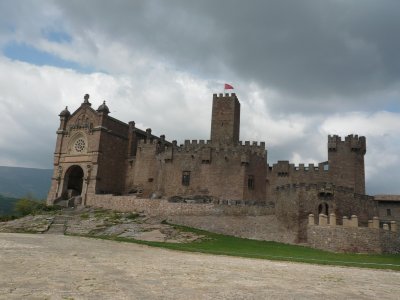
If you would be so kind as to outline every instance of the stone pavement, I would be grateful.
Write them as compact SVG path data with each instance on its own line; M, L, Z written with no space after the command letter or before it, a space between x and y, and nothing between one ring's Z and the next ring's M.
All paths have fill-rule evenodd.
M180 252L134 244L60 235L0 233L0 299L189 299L193 300L198 299L398 299L400 292L400 272L314 265L284 262Z

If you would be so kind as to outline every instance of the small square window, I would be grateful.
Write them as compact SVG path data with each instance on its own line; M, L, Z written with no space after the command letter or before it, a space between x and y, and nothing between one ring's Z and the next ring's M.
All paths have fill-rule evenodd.
M182 174L182 185L187 186L191 185L190 184L190 171L183 171Z

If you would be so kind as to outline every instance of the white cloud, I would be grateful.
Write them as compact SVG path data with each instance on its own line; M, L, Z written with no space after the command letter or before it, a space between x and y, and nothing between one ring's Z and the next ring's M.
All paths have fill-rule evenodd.
M378 136L395 135L400 127L400 113L396 113L384 111L379 111L374 113L356 112L351 112L343 114L331 116L327 118L321 127L321 131L325 133L350 134L355 132L360 134L372 137Z
M384 111L379 111L374 113L356 112L352 112L345 114L332 116L327 118L320 128L320 132L343 135L355 133L366 136L367 140L367 153L365 157L366 167L367 190L376 193L400 193L400 188L398 184L400 177L400 172L399 168L400 164L400 142L399 138L400 118L400 113L396 113Z
M169 140L176 139L181 143L185 138L194 139L208 139L210 130L212 91L210 87L215 87L216 83L203 80L158 64L148 72L148 77L120 75L116 76L101 73L83 74L73 71L44 66L41 67L0 58L0 68L5 71L0 73L0 108L4 116L1 120L1 128L12 128L0 132L1 165L16 165L38 167L50 167L55 141L55 131L58 126L58 114L67 104L71 111L79 107L84 93L91 93L91 102L95 109L105 99L113 116L125 122L133 120L143 129L151 127L156 135L165 134ZM276 159L289 159L294 163L315 163L326 160L327 134L338 134L342 136L352 133L357 133L367 136L368 149L366 158L367 178L371 190L382 192L381 187L385 187L385 192L399 192L393 182L400 174L393 172L394 166L399 165L400 144L397 135L397 128L400 128L400 114L385 112L368 113L354 112L325 117L320 115L310 117L303 114L274 115L268 108L268 97L280 97L273 93L267 93L267 103L263 99L264 92L253 85L240 87L251 92L242 96L238 93L242 106L242 116L241 136L242 140L252 140L265 141L270 152L279 152L268 159L271 164ZM395 174L394 178L386 178L381 174Z
M0 164L30 166L50 167L58 123L58 114L67 104L72 112L79 106L85 93L90 93L94 109L105 99L113 116L125 122L132 120L141 128L151 127L155 134L166 134L168 140L176 139L181 143L185 139L209 139L212 93L220 91L225 80L234 85L241 104L241 140L266 141L270 164L281 158L296 163L320 162L327 159L326 145L328 134L338 134L342 136L353 133L367 136L366 172L369 190L399 193L400 163L399 113L384 111L386 103L397 103L400 93L397 64L398 46L367 28L384 29L391 17L379 24L362 14L376 11L370 2L354 15L346 15L339 25L335 17L348 7L343 3L329 2L330 14L319 20L320 7L310 5L313 1L295 5L296 11L287 11L289 23L283 24L280 18L281 4L262 4L262 9L238 3L229 7L229 13L223 14L212 8L220 6L221 2L189 4L177 1L167 4L160 1L130 2L121 1L119 5L110 4L96 5L89 1L48 1L40 4L36 1L13 1L11 6L0 2L0 48L11 42L22 42L66 60L72 61L100 72L85 74L75 71L12 61L0 55L0 109L4 115L0 120L2 128L9 129L0 131ZM65 32L71 36L71 42L60 43L49 41L43 33L51 30ZM309 34L308 26L319 29L314 34ZM323 18L323 27L317 26ZM247 9L239 9L241 4Z
M154 67L147 77L143 78L138 73L135 77L123 76L115 76L101 73L83 74L74 71L45 66L36 66L26 63L9 60L3 57L0 61L0 88L2 92L0 98L0 109L4 115L1 121L1 127L10 129L0 131L0 147L1 151L0 164L13 165L50 167L55 140L55 132L58 126L58 114L67 104L71 112L78 108L85 93L90 93L92 105L96 109L105 99L111 111L111 115L126 122L135 119L137 126L143 128L152 127L155 134L167 134L168 139L178 138L182 142L184 138L208 138L212 94L205 81L190 76L186 74L164 68Z

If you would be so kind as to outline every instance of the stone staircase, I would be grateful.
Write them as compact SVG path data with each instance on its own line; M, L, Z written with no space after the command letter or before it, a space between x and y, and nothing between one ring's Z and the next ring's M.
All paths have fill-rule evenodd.
M82 204L82 198L79 194L78 196L74 196L69 198L69 199L58 198L54 200L54 204L60 206L67 208L77 207L78 206Z
M61 215L59 216L55 216L55 217L49 228L45 233L48 234L58 234L63 235L65 232L67 223L70 218L69 216Z

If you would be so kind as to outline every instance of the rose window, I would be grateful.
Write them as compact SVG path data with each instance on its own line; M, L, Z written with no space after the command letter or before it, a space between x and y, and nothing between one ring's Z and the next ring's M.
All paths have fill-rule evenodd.
M76 152L82 152L85 148L86 144L84 139L80 138L76 140L74 144L74 148Z

